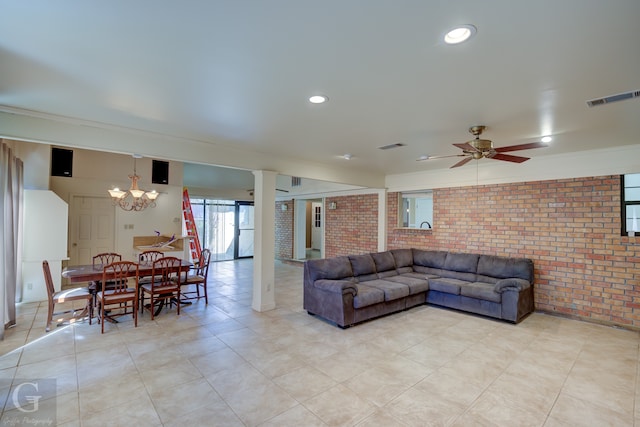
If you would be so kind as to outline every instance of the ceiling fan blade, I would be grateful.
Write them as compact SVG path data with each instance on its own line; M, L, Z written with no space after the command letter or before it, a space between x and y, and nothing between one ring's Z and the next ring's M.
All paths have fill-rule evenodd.
M424 161L429 160L446 158L455 157L462 157L467 156L464 154L458 154L454 155L434 156L426 156L416 159L416 161Z
M516 156L504 154L497 153L490 157L492 159L506 161L516 163L521 163L525 161L531 159L527 157Z
M466 152L478 152L479 150L473 146L468 142L464 143L457 143L451 144L461 149Z
M548 144L541 142L530 143L510 146L505 147L501 147L495 148L495 151L499 153L514 151L531 149L547 147Z
M472 161L472 157L466 157L466 158L462 160L450 167L450 168L454 168L462 166L469 162L471 159Z

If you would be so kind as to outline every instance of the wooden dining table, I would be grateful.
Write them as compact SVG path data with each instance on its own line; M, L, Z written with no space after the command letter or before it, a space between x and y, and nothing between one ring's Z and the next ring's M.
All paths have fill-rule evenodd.
M94 265L81 265L69 266L63 269L62 273L62 277L69 279L70 283L94 282L98 282L102 280L103 274L103 264L96 264ZM153 265L152 263L139 263L138 274L139 277L150 276L152 275ZM180 271L183 272L189 271L193 264L190 262L185 260L181 260L181 264Z
M64 268L62 272L62 277L67 278L72 283L78 283L89 282L98 283L102 281L103 277L103 264L96 264L94 265L75 265ZM153 263L138 263L138 277L152 276L153 271ZM188 272L193 265L191 262L185 260L181 260L180 271L181 273ZM158 315L164 306L164 299L162 299L156 308L155 315ZM117 323L116 319L107 318L110 322ZM99 291L98 287L94 287L95 291ZM181 300L180 304L185 304Z

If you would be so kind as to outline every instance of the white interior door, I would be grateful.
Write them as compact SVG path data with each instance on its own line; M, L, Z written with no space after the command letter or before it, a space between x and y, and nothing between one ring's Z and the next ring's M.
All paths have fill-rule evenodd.
M324 218L322 206L322 203L316 202L312 202L312 218L311 223L312 229L311 248L315 250L321 250L322 246L322 241L324 222Z
M114 231L115 215L115 209L109 197L72 196L70 209L69 264L76 265L91 264L93 256L99 253L113 251L115 246L115 235Z

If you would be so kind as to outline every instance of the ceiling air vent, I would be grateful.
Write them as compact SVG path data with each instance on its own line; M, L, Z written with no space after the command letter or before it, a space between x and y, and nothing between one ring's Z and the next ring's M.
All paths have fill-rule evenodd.
M291 178L291 186L293 187L297 187L301 186L301 177L297 177L293 176Z
M406 145L407 144L399 143L396 143L392 144L379 147L378 148L382 150L387 150L402 147Z
M587 101L587 106L592 107L612 103L633 98L640 97L640 90L636 90L628 92L614 95L612 95L607 97L595 99Z

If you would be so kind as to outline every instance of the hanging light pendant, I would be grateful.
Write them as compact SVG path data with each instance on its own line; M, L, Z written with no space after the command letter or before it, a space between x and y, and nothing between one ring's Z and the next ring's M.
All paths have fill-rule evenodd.
M159 194L154 190L150 191L140 190L138 186L138 181L141 177L136 174L136 159L142 157L138 155L133 155L134 161L134 170L133 174L128 176L131 181L131 185L129 191L123 191L118 188L115 188L108 191L112 199L113 204L118 206L125 211L141 211L149 207L155 207L156 205L155 201Z

